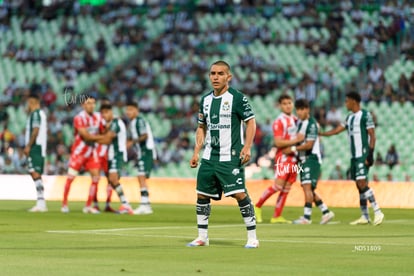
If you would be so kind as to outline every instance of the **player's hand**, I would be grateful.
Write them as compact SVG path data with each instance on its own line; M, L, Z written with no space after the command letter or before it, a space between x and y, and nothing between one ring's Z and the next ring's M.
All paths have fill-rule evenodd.
M298 143L302 142L305 138L305 135L301 133L297 133L296 139L297 143Z
M285 147L282 151L282 153L288 155L294 152L291 150L291 147Z
M196 168L198 165L199 158L198 154L193 154L193 155L190 161L190 167L192 168Z
M365 161L366 166L370 167L372 166L374 162L373 157L374 150L373 149L369 149L369 152Z
M243 165L249 162L251 157L251 151L249 147L244 146L241 151L240 154L241 165Z
M23 152L26 156L30 156L29 155L31 148L30 146L26 146L23 151Z

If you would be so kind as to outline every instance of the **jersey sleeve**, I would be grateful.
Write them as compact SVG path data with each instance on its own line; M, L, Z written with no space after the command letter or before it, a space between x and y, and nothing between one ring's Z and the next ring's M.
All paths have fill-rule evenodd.
M147 132L146 123L144 119L140 118L137 121L136 128L137 126L138 135L141 136L145 134L147 134Z
M113 120L111 123L110 127L110 131L115 132L113 133L117 133L119 132L119 128L118 123L116 120Z
M85 128L86 126L84 122L80 116L75 116L74 121L73 119L73 124L75 129Z
M203 109L204 98L203 97L200 101L199 107L198 118L198 120L197 118L199 124L206 124L206 119L204 114Z
M308 140L316 140L318 135L318 127L316 122L314 121L309 121L309 124L307 128L306 133L305 139Z
M239 117L240 118L244 121L247 121L255 117L253 110L246 96L241 95L240 100L240 101L236 106L236 112Z
M32 128L40 128L41 123L41 119L40 114L39 112L33 112L32 115Z
M346 129L348 129L348 122L347 124L348 120L348 119L350 115L347 115L346 119L344 120L346 121L341 122L341 125Z
M367 111L366 114L366 129L375 128L375 124L374 123L373 118L370 112Z
M273 127L272 125L273 131L273 135L275 138L278 137L283 137L284 135L283 125L281 121L282 120L275 120L273 123Z

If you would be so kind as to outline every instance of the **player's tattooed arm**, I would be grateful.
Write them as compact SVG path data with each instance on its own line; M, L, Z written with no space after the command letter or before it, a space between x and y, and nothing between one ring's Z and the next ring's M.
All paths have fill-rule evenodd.
M196 139L194 148L194 152L192 157L190 161L190 167L192 168L196 168L198 165L199 157L199 153L204 144L206 133L206 125L204 124L199 124L196 131Z
M87 130L86 128L78 128L77 130L83 141L84 140L86 142L95 142L102 137L102 135L98 135L90 134Z
M33 129L28 143L24 149L24 153L27 157L29 154L32 146L35 142L39 132L39 127L37 127L33 128Z
M330 136L335 135L340 133L346 129L345 126L341 125L340 125L335 128L329 131L325 132L319 132L318 134L321 136Z
M107 131L105 135L101 136L98 140L96 140L97 143L102 144L106 144L108 145L112 143L113 137L114 139L117 135L116 133L112 131Z
M296 138L291 140L284 139L280 137L274 137L274 143L276 147L281 148L290 147L302 142L303 141L305 137L304 134L300 133L299 132L296 136Z

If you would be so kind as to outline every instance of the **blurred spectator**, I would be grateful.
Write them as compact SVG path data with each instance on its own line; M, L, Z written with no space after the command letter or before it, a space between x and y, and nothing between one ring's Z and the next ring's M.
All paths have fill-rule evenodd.
M3 154L7 153L7 149L10 147L14 147L15 135L8 129L7 125L5 125L3 130L0 134L0 140L1 144L0 153L4 153Z
M329 179L334 180L344 180L345 178L345 174L341 166L341 161L337 159L334 170L331 173L329 177Z
M377 64L374 64L372 68L368 71L369 81L373 83L374 84L378 83L383 75L383 72L381 68L379 68Z
M326 117L327 124L328 124L335 128L336 127L342 122L342 114L341 110L334 106L331 106L330 110L327 112Z
M4 166L0 169L1 173L7 174L11 174L16 173L16 171L13 163L12 162L11 158L8 156L7 155L4 162Z
M399 163L399 157L394 144L392 144L388 150L385 158L385 162L389 167L391 169L396 165Z
M380 152L377 152L377 154L375 160L375 165L377 166L382 165L386 164L385 163L382 156Z
M371 83L367 82L365 85L365 86L361 91L361 98L362 102L366 104L367 103L371 100L372 95L373 87Z

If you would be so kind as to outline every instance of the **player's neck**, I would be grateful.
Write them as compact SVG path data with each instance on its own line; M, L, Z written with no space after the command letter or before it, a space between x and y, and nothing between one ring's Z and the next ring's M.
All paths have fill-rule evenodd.
M226 85L224 87L219 90L214 89L213 92L214 96L217 97L221 96L222 95L226 92L227 92L229 87L230 86Z
M358 106L356 106L350 110L354 113L356 113L361 110L361 108L358 104Z

